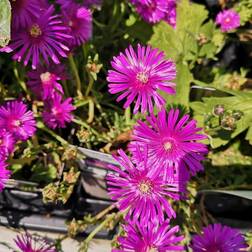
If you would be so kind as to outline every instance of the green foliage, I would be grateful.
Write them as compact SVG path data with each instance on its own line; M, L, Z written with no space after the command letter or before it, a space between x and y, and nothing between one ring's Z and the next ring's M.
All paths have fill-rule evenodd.
M252 126L252 104L251 106L252 93L250 92L245 93L241 91L228 91L229 94L233 94L232 96L222 97L215 97L203 98L203 102L191 102L190 105L194 112L195 117L199 121L200 125L206 129L206 133L208 133L210 141L212 148L216 148L222 145L228 144L230 140L236 137L243 132ZM206 128L206 120L209 115L211 115L214 107L218 105L223 105L226 111L240 111L243 113L240 119L235 121L235 126L232 131L228 131L222 128L214 127ZM251 140L249 135L246 136L247 140ZM225 88L220 90L225 91ZM211 87L211 85L206 86ZM249 130L250 135L251 130ZM214 84L212 87L215 87Z
M11 19L11 9L10 2L7 0L1 0L0 3L0 47L4 47L5 46L9 43L10 37L10 29L11 23L10 25Z
M235 10L239 13L240 17L240 22L242 26L248 21L250 21L252 18L252 1L250 0L240 0L238 4L235 6Z
M177 91L176 96L171 100L175 103L179 103L188 106L189 101L190 85L193 79L193 76L191 72L197 62L201 62L203 58L215 59L215 54L218 53L224 44L224 37L216 27L212 20L206 22L208 16L208 12L203 5L192 3L187 0L184 0L179 2L177 9L177 25L175 30L171 26L164 22L159 23L158 25L154 27L154 33L149 43L154 47L156 47L164 51L167 57L173 59L177 64L177 81L176 79ZM171 99L167 99L168 104Z
M63 179L60 183L56 182L57 183L51 183L44 187L42 192L43 196L43 201L46 203L52 202L51 203L61 202L64 204L67 202L73 192L74 186L78 179L80 174L81 173L74 170L76 169L72 168L67 172L63 172Z

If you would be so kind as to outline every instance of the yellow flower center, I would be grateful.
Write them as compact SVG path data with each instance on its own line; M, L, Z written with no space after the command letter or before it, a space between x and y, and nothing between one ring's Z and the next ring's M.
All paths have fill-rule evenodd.
M158 250L156 248L152 247L151 246L148 250L148 252L158 252Z
M138 81L139 80L142 84L146 84L147 83L149 79L148 80L148 75L144 72L139 72L136 77Z
M166 151L170 151L171 150L173 146L172 142L168 141L166 141L163 146L164 146L164 148Z
M226 25L227 24L230 23L231 20L228 16L225 20Z
M44 72L46 73L42 73L40 76L40 78L43 83L46 82L50 81L51 77L51 73L49 72Z
M146 194L150 193L152 189L152 187L151 182L145 181L141 182L139 185L139 189L141 193Z
M22 126L21 125L21 121L19 120L13 120L12 125L16 127Z
M38 36L42 35L42 32L40 27L38 26L40 25L35 24L31 27L30 31L30 35L35 38L40 37Z

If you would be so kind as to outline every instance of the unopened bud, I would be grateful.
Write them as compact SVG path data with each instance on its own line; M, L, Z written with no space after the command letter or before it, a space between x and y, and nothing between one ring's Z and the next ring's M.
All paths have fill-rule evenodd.
M243 115L243 112L239 111L233 111L232 115L236 120L240 120Z
M222 116L224 114L225 110L224 105L217 105L215 106L214 106L213 110L213 114L217 116Z
M80 130L76 133L78 134L76 134L80 142L83 143L87 141L90 135L88 131L83 129Z
M64 161L67 160L75 160L77 157L77 148L72 146L70 146L66 148L63 154L62 160Z
M221 121L221 125L224 129L229 130L230 130L230 131L235 129L236 127L236 121L234 117L230 115L228 115L224 117Z

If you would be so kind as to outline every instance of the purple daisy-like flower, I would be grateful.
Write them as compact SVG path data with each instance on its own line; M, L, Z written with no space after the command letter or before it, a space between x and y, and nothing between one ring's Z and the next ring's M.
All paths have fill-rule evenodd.
M166 14L164 18L164 20L174 28L176 28L176 1L172 0L170 0L168 3L167 13Z
M141 223L146 223L150 219L156 219L160 222L164 222L164 211L169 218L175 217L176 215L169 202L168 199L179 200L178 188L178 184L173 181L164 180L163 175L156 169L147 166L147 156L139 152L138 164L133 164L132 162L122 150L118 151L119 156L114 156L115 160L119 163L120 167L111 165L110 169L115 173L108 174L106 178L107 180L109 194L113 200L116 200L120 210L128 210L126 217L126 219L131 219L136 222L139 219Z
M23 28L30 24L30 23L40 15L41 11L45 6L46 8L46 2L43 0L38 1L38 0L14 0L10 1L12 9L12 27L16 30L20 28Z
M50 243L44 238L37 236L32 237L32 235L26 232L25 234L18 235L15 239L14 241L19 249L23 252L56 252L56 250L53 244Z
M4 162L5 161L0 159L0 192L2 191L5 186L5 185L11 174L11 172L10 171L5 168L7 168L7 164Z
M221 30L222 32L226 32L234 29L239 27L240 25L240 18L239 14L235 11L231 9L227 10L225 10L219 13L218 14L216 18L216 24L218 24L221 26Z
M162 252L169 251L184 251L184 246L178 244L183 240L184 236L176 236L176 233L179 232L179 226L171 227L168 220L159 225L150 222L146 225L143 225L138 222L130 223L124 226L124 231L126 232L126 236L117 238L121 248L112 250L114 252L145 252L158 251Z
M109 83L109 91L111 94L122 93L117 99L118 102L125 98L127 99L124 105L124 109L128 107L136 98L136 102L134 108L134 114L138 111L141 105L141 113L145 113L148 109L151 113L153 110L153 101L160 109L165 103L165 99L157 92L160 90L170 94L175 94L175 84L171 82L176 76L176 68L174 62L170 60L165 60L164 52L159 52L158 49L153 49L149 46L146 47L139 45L135 53L131 45L125 50L125 54L122 53L118 56L113 58L111 64L114 70L109 70L107 80Z
M32 111L28 110L26 105L23 102L19 101L9 101L5 105L0 107L0 128L4 129L13 135L13 137L17 140L21 140L26 141L29 137L33 136L36 130L36 124Z
M192 240L191 248L193 249L193 252L237 252L244 248L248 248L244 238L241 233L237 230L234 229L227 226L223 226L220 224L215 224L213 225L208 225L207 227L203 228L203 232L199 235L195 235Z
M45 106L43 114L43 119L44 121L49 127L54 129L58 127L62 128L66 127L66 123L72 122L73 116L71 113L76 108L70 103L72 102L72 98L68 98L64 101L62 101L62 96L58 94L55 94L53 98L45 102Z
M12 135L4 129L0 129L0 159L6 159L9 154L13 152L14 148L15 141Z
M167 12L168 5L168 1L166 0L131 0L131 2L135 5L136 9L136 10L146 22L152 23L156 23L162 20L165 16Z
M198 133L201 129L196 127L197 123L195 120L189 120L189 115L187 114L179 118L180 111L172 109L167 114L165 109L161 109L156 118L153 114L147 117L147 123L143 122L139 120L137 125L134 128L132 138L133 140L129 146L130 151L132 152L134 156L139 154L134 154L137 152L136 145L140 145L147 146L148 150L148 162L152 165L162 168L164 172L169 174L174 168L184 176L183 180L187 178L189 180L189 174L194 175L199 171L204 170L201 162L204 158L204 156L207 152L207 146L204 144L196 141L205 139L206 136Z
M86 42L91 38L92 34L92 15L89 9L86 8L77 4L72 4L67 8L63 9L63 13L64 19L65 24L68 25L72 38L70 41L70 46L78 46Z
M42 99L44 100L53 97L55 93L65 94L61 85L58 81L61 80L65 80L66 78L65 69L63 65L56 65L44 66L40 65L36 70L31 70L33 71L28 72L28 77L29 79L27 83L28 86L31 90L37 97L38 99Z
M69 31L67 27L63 25L58 15L53 15L54 11L54 7L50 6L47 10L42 13L38 18L33 20L26 28L13 32L12 37L11 43L7 46L1 49L0 51L9 53L15 51L13 58L19 62L23 61L25 67L31 59L32 64L32 68L35 69L41 61L40 60L42 57L48 65L50 58L56 64L60 63L59 57L67 57L66 52L70 50L66 45L66 40L72 38L68 33Z

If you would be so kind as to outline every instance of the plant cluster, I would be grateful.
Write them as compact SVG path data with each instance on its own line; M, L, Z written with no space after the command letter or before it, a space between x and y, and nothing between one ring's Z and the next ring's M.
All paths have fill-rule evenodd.
M251 150L252 136L251 46L249 42L251 35L252 6L249 0L231 1L216 1L214 7L187 0L115 0L111 1L91 0L76 1L72 0L25 0L13 1L3 0L0 4L0 69L0 192L11 179L23 179L36 182L43 188L43 199L45 203L66 204L70 198L81 175L78 161L84 157L78 152L78 146L113 154L117 165L109 165L106 179L108 193L113 201L112 205L95 216L87 215L81 220L74 219L68 223L68 235L74 237L92 225L96 227L80 245L80 251L87 251L90 241L102 229L113 230L116 225L120 227L113 241L113 251L126 251L149 252L154 251L237 252L247 248L250 242L239 231L219 223L200 205L194 202L197 190L203 189L236 187L251 188L252 173L244 167L252 164L251 154L242 147L247 145L247 150ZM61 251L61 242L66 236L53 243L27 233L16 236L15 242L20 251L47 252ZM247 56L239 62L240 47ZM222 167L231 166L233 174Z

